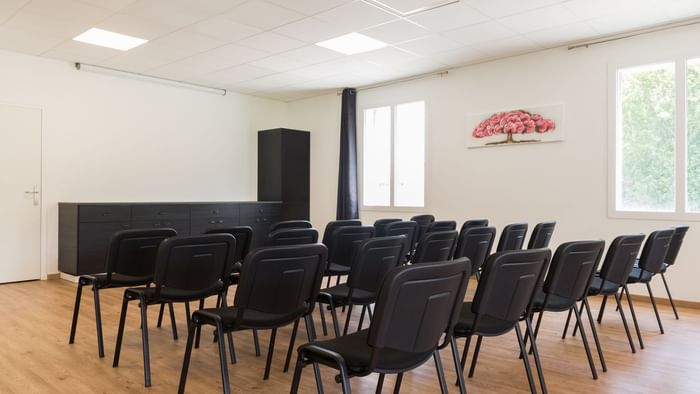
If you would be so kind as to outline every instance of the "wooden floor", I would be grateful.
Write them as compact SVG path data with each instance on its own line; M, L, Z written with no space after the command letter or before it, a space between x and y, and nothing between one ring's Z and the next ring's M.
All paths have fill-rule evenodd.
M0 285L0 316L4 317L0 329L0 393L118 393L135 392L176 393L185 345L184 307L176 307L181 339L173 342L169 327L155 328L157 308L149 309L152 372L153 386L149 389L144 388L138 311L135 302L129 312L120 368L111 367L122 291L117 289L101 292L106 351L104 360L97 357L92 296L85 290L76 343L69 346L68 340L75 285L61 279ZM646 348L632 355L618 316L611 307L599 330L609 370L596 381L592 379L579 336L560 340L565 314L546 314L538 342L542 356L546 379L550 393L700 393L700 311L680 308L681 320L674 319L669 307L661 306L666 335L660 335L650 306L640 302L636 304ZM269 333L261 331L262 357L255 357L250 332L235 333L238 363L229 367L233 392L285 393L290 389L291 373L282 372L291 327L279 330L271 377L267 382L262 379ZM501 337L484 339L475 377L466 381L469 393L528 393L522 362L518 360L515 333ZM217 352L208 330L201 345L193 354L187 388L190 393L220 392L221 386ZM401 393L439 393L433 362L405 375ZM361 378L353 378L351 382L354 392L367 393L374 392L376 375ZM312 368L305 368L300 392L311 393L315 390ZM321 368L327 393L340 392L340 387L334 383L332 369ZM448 347L442 353L448 381L454 382L455 375ZM384 392L390 392L395 379L387 376ZM593 298L594 310L601 302ZM319 318L316 313L315 320L320 334ZM456 386L450 385L450 392L458 392ZM299 338L305 338L305 331L300 329Z

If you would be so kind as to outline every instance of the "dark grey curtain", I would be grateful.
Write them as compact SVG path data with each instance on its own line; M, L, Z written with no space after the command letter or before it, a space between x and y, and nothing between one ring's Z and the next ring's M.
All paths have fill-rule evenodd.
M351 88L345 88L342 93L341 123L340 142L339 169L337 204L337 220L355 219L359 219L357 175L357 149L356 126L356 90Z

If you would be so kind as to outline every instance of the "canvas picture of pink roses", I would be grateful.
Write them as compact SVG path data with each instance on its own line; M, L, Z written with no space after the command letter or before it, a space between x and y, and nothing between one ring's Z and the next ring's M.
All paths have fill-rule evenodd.
M556 118L561 118L561 106L541 107L542 111L521 109L494 113L488 116L481 115L476 126L471 131L471 139L484 139L480 146L540 142L550 142L551 138L544 141L542 136L547 133L552 133L558 130L558 122Z

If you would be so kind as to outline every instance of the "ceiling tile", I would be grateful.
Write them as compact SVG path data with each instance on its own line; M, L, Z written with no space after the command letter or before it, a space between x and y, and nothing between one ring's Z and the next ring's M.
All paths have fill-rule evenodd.
M178 5L184 8L191 9L195 9L199 12L206 14L210 16L217 15L230 10L246 1L247 0L169 0L170 2Z
M331 76L338 73L333 64L331 63L325 62L312 65L289 71L288 73L305 79L314 79L326 77Z
M511 0L463 0L468 5L488 16L494 18L503 17L520 13L551 5L561 3L566 0L519 0L515 1Z
M95 27L106 30L150 40L157 38L174 31L177 27L156 23L154 21L131 15L121 14L115 14L95 25Z
M500 57L521 54L543 48L530 40L520 36L515 36L505 39L501 39L478 44L474 45L474 48L484 53L490 57Z
M599 34L595 30L585 23L581 22L577 22L572 24L551 28L536 31L526 34L525 37L544 47L552 47L581 40L590 39L595 37Z
M440 52L457 49L463 45L440 35L431 35L429 36L409 41L397 45L397 47L425 56Z
M283 56L302 62L309 64L319 63L344 56L343 54L315 45L308 45L303 47L284 52Z
M673 1L664 1L660 6L666 15L673 19L683 19L692 17L696 17L700 15L700 1L694 0L675 0Z
M292 1L288 0L268 0L269 2L295 11L307 15L313 15L318 13L338 6L349 2L352 0L296 0Z
M117 11L134 2L136 0L80 0L80 2L85 3L104 8L106 8L113 11Z
M0 2L0 25L11 17L24 6L29 3L30 0L4 0Z
M74 37L91 27L92 23L77 23L68 21L58 18L52 18L51 16L23 11L20 11L2 25L12 30L36 33L42 35L49 35L58 38L69 39Z
M23 8L22 11L43 15L72 22L81 23L89 23L93 24L113 13L109 9L71 0L33 0Z
M186 30L192 31L228 42L234 42L239 40L262 32L261 29L236 22L224 17L214 17L194 24L186 28Z
M499 19L502 24L512 30L521 34L548 28L570 24L581 20L567 8L560 5L555 5L538 9Z
M43 54L44 56L57 59L66 60L72 62L81 62L93 64L101 62L109 58L123 53L123 51L98 46L70 40L68 40Z
M623 13L608 15L586 21L587 24L593 28L600 34L613 34L636 29L643 27L647 27L669 21L667 17L656 10L640 10L633 14Z
M517 34L497 21L488 22L479 24L453 30L444 33L445 36L452 39L467 45L471 45L505 38L514 36Z
M351 30L339 26L324 22L315 18L307 18L284 25L272 31L309 43L315 43L340 36L351 32Z
M182 2L167 0L137 0L120 11L125 14L136 16L155 21L162 24L183 27L202 20L210 16L210 13L191 4L189 5Z
M179 30L152 41L156 44L180 49L184 52L192 54L200 53L227 44L224 41L200 34L184 30Z
M407 62L414 61L421 58L418 55L392 47L387 47L385 48L352 56L354 59L366 61L378 65L390 67L400 67Z
M249 64L256 66L262 67L273 70L277 72L284 72L290 70L296 69L302 67L306 65L306 63L300 62L284 56L273 55L269 57L254 61Z
M303 18L304 15L288 9L260 0L249 1L237 7L225 14L225 17L236 22L257 27L264 30L268 30Z
M361 1L355 1L318 14L315 17L328 23L347 29L354 31L358 31L373 26L399 18L391 14L376 7L367 4Z
M234 44L228 44L197 55L197 61L208 65L209 71L215 71L241 64L253 61L269 56L270 53Z
M17 30L4 26L0 26L0 48L34 55L39 55L54 47L64 40L61 38L57 38L51 34L45 34L38 32Z
M202 78L213 81L219 81L224 84L236 83L250 80L273 74L276 72L274 71L263 67L246 64L242 64L240 65L220 70L214 73L208 74L202 77Z
M276 53L298 48L306 45L306 43L276 33L268 32L264 32L239 41L238 40L237 44L260 50Z
M435 32L440 32L487 21L489 18L483 14L467 5L463 0L459 2L421 13L417 15L410 17L411 20Z
M475 63L487 59L489 55L473 47L463 47L456 50L450 50L436 53L431 55L430 58L441 63L453 66Z
M403 20L396 20L361 31L361 33L368 36L389 44L393 44L418 38L427 36L431 33L429 31L413 23L407 22Z
M622 11L627 2L618 0L614 1L608 0L571 0L563 3L563 6L570 10L581 19L590 19Z

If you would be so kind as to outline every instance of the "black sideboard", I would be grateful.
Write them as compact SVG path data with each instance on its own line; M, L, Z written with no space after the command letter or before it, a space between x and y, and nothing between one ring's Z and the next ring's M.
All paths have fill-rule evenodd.
M104 271L107 249L110 238L115 232L127 229L138 229L164 227L174 228L179 235L201 234L209 229L242 225L251 226L253 230L252 247L262 246L267 235L270 224L282 220L282 203L278 201L266 201L264 202L213 202L181 203L59 203L59 271L72 275L94 274Z

